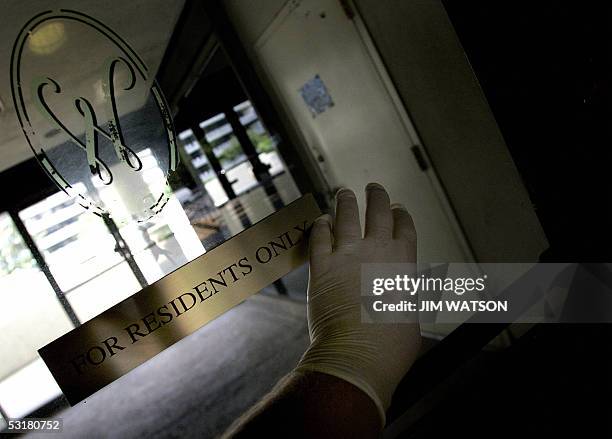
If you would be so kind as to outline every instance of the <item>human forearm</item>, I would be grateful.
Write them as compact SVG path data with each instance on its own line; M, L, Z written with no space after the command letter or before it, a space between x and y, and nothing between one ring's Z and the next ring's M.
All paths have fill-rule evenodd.
M376 407L371 398L352 384L333 376L316 372L292 372L280 381L270 393L234 423L223 437L228 438L265 437L334 438L354 437L373 438L379 437L382 429L380 418Z
M362 264L371 263L416 263L416 231L411 217L403 206L390 204L389 196L379 184L371 184L366 187L366 215L365 234L361 229L356 195L351 190L340 190L336 196L336 218L325 215L317 219L312 226L309 250L310 273L308 291L307 311L311 344L293 372L232 428L231 433L240 437L249 437L259 433L282 437L377 437L385 423L385 414L397 385L416 359L420 345L420 331L417 323L399 325L366 323L361 320L360 277Z

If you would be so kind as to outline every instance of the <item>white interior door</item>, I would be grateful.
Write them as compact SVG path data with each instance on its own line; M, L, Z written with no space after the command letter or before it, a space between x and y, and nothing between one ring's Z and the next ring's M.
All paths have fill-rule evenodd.
M424 171L420 169L411 150L412 146L418 143L415 132L392 87L357 17L349 19L338 0L290 0L283 8L256 43L255 52L291 118L297 126L314 156L319 159L322 170L331 188L343 186L356 190L363 214L364 199L363 188L370 181L381 182L389 191L393 202L400 202L406 205L414 217L419 239L419 260L425 262L468 261L472 259L461 232L442 192L436 187L437 181L431 169ZM300 92L301 88L318 75L334 103L321 113L314 115Z

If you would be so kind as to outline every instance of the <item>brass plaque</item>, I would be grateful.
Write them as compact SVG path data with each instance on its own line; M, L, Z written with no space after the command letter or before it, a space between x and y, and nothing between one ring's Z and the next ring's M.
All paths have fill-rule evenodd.
M40 349L40 354L68 400L73 405L140 365L177 341L190 334L306 261L307 231L320 212L312 195L306 195L196 259Z

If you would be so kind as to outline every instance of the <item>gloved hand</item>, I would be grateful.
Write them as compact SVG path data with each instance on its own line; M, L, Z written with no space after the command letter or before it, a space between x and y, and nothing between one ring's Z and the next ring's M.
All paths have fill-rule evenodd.
M334 226L330 215L324 215L316 220L311 231L310 244L310 273L308 291L308 319L311 344L297 366L296 371L314 371L335 376L351 383L371 397L379 410L384 426L386 410L389 406L395 388L416 359L421 340L418 324L378 324L361 322L360 300L360 272L362 263L416 263L416 232L411 216L402 205L390 205L389 196L381 185L372 183L365 188L367 201L365 235L362 239L357 201L353 191L343 188L336 194L336 216Z

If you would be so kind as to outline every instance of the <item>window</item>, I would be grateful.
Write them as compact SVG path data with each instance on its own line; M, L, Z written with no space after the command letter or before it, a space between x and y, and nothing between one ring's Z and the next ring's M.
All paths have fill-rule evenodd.
M26 244L8 213L0 213L0 294L2 306L8 312L3 312L0 323L0 405L9 417L14 418L22 417L60 395L60 390L37 353L38 349L72 329L74 326L45 275L38 266ZM36 322L36 330L31 326Z
M198 124L205 132L205 145L200 145L190 129L178 134L184 149L191 159L191 164L196 171L216 206L224 205L229 199L210 163L204 148L209 148L208 157L212 154L219 162L222 168L221 172L227 177L236 195L240 195L251 190L259 184L252 171L252 166L247 157L230 124L222 112ZM276 150L276 140L267 133L250 101L247 100L233 107L233 111L237 114L258 154L259 160L270 167L269 172L272 177L277 176L285 170L282 161Z
M52 274L81 322L85 322L109 307L141 289L138 280L117 248L117 242L100 217L89 214L77 203L72 200L67 200L65 193L59 192L21 211L19 216L44 258Z

